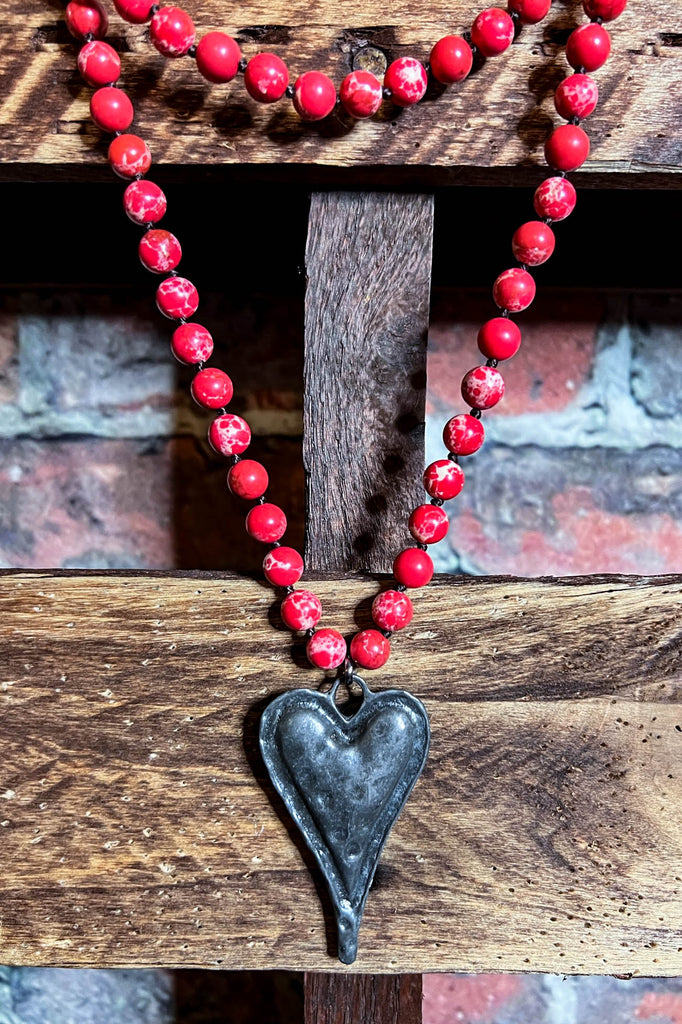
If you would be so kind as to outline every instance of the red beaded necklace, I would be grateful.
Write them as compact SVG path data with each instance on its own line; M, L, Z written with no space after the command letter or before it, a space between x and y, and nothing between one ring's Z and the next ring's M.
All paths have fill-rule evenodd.
M445 537L449 523L443 504L457 496L465 483L459 458L476 453L484 442L481 413L495 406L504 396L504 382L497 365L518 352L522 334L509 315L526 310L535 297L535 283L529 269L547 261L555 248L553 224L571 215L577 194L565 175L581 166L589 155L589 139L579 123L595 110L599 88L589 74L603 65L610 52L610 36L602 24L619 17L628 0L582 0L589 22L572 31L565 55L573 70L555 89L555 107L566 123L554 129L545 143L545 158L553 172L534 192L535 219L522 223L511 240L516 265L502 272L493 284L493 299L501 313L485 322L478 332L478 348L487 361L464 374L461 392L469 410L451 418L442 432L448 456L433 462L424 470L423 485L429 500L411 511L407 526L415 543L398 552L393 564L395 585L378 593L371 606L375 628L361 629L348 645L339 630L318 627L323 609L313 591L296 588L305 568L299 551L280 543L288 527L284 511L265 499L269 476L263 464L244 456L252 435L245 419L226 410L234 392L231 380L223 370L205 365L213 353L213 340L207 328L192 320L200 301L194 284L176 272L183 252L175 235L155 226L166 213L166 197L159 186L145 178L153 158L145 141L128 132L134 115L132 102L119 86L120 56L103 40L109 20L99 0L69 0L65 16L72 35L84 40L77 62L82 75L96 89L89 102L93 119L102 130L115 133L107 155L115 173L130 181L122 197L128 218L145 228L138 250L141 262L151 272L166 275L155 292L159 311L176 323L170 346L176 359L197 369L190 390L199 406L219 412L208 430L211 447L231 460L227 481L230 492L253 504L245 516L248 535L270 546L262 566L267 581L286 592L281 603L281 617L289 629L306 633L308 660L325 672L341 668L349 679L355 669L378 669L389 660L391 635L409 625L414 610L407 591L427 585L434 572L428 547ZM235 39L222 32L210 32L196 44L193 20L181 8L154 5L148 0L113 0L119 14L134 25L150 21L149 40L166 58L193 57L200 74L211 83L228 83L241 73L247 93L257 102L273 103L287 96L302 119L319 122L337 108L354 119L372 117L384 100L403 107L418 103L426 92L429 74L444 86L462 82L471 72L475 55L495 57L509 48L520 26L539 23L549 11L551 0L508 0L508 10L490 8L477 15L468 34L446 36L433 46L427 66L412 57L401 57L387 66L383 83L366 69L352 70L337 87L322 72L304 71L290 86L288 68L276 54L259 53L246 62ZM275 784L325 873L339 921L340 957L347 963L354 959L360 917L383 843L423 766L428 746L427 714L410 694L392 705L396 728L421 728L416 718L424 714L423 749L414 766L406 753L401 776L386 789L371 821L356 826L371 852L360 867L348 866L354 857L333 838L335 823L313 808L323 764L308 765L302 752L288 754L282 723L267 711L260 735L265 761ZM350 745L364 742L367 723L356 734L332 711L313 708L307 696L306 714L337 716L332 723ZM371 691L357 676L368 704ZM316 691L289 691L309 695Z

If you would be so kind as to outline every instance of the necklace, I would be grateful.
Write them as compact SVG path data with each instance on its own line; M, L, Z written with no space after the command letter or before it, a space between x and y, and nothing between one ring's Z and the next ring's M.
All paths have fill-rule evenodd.
M495 406L504 396L504 382L497 365L518 352L522 334L509 315L528 309L536 293L530 269L549 260L556 244L551 224L568 216L574 208L577 194L565 175L585 163L590 142L579 122L595 110L599 89L588 73L601 67L610 53L610 37L602 23L620 16L628 0L584 0L583 8L592 21L572 31L565 52L573 71L556 89L554 106L567 123L553 130L545 145L545 156L553 174L539 185L534 196L535 219L520 225L511 242L517 265L502 272L493 284L493 299L501 313L485 322L478 333L478 347L487 361L464 375L461 393L470 411L453 416L442 432L448 455L428 465L422 481L429 500L412 511L407 525L415 544L400 551L392 564L396 585L377 594L371 607L375 628L359 630L348 645L337 629L319 626L323 608L313 591L295 588L304 571L302 555L281 542L288 526L283 509L265 499L269 478L264 465L244 456L252 437L246 420L226 410L234 391L228 374L207 365L214 343L207 329L192 319L200 303L196 286L176 272L183 252L176 236L155 226L166 213L166 198L160 187L144 178L151 165L151 151L140 137L127 133L133 121L133 103L119 87L120 57L104 40L108 19L98 0L70 0L65 13L71 33L85 40L77 61L84 79L97 90L91 98L91 113L98 127L114 134L108 159L116 174L129 181L123 197L128 217L145 229L138 248L141 263L153 273L166 274L155 292L158 310L176 323L170 347L178 360L197 369L190 390L198 405L218 413L209 429L210 446L229 459L228 486L234 495L253 503L246 516L247 534L269 546L262 566L267 581L284 591L280 612L286 627L305 634L308 659L318 670L338 672L330 690L295 689L272 700L261 717L260 750L274 786L316 858L327 882L337 920L339 959L348 964L354 962L363 910L384 842L424 767L429 747L429 722L423 703L403 689L373 692L356 671L381 668L389 658L391 636L411 622L414 607L406 591L427 585L434 573L428 547L445 537L449 522L442 505L460 493L465 477L458 460L479 450L485 437L481 413ZM123 18L138 25L151 18L150 40L167 57L191 56L208 82L228 82L242 72L247 91L257 101L270 103L287 96L304 121L323 120L337 107L356 119L373 116L384 99L403 107L420 102L426 91L429 72L416 58L402 57L387 67L383 87L371 72L358 68L345 77L338 91L329 77L306 70L291 87L286 67L275 54L259 54L247 62L234 39L222 33L208 33L196 46L193 22L181 8L151 6L148 0L114 0ZM551 0L509 0L509 12L490 7L475 18L469 38L451 35L437 42L430 53L429 73L443 86L464 80L472 68L475 54L493 57L510 47L518 24L539 22L548 12ZM344 714L335 703L340 683L359 688L362 703L351 715Z

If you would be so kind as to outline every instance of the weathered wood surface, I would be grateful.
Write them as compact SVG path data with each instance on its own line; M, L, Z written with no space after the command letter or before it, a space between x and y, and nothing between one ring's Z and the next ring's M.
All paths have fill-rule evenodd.
M312 196L306 257L307 285L305 311L304 408L303 458L306 471L306 564L317 569L389 571L397 550L396 528L409 540L404 514L424 499L420 481L424 464L424 413L433 223L433 196L386 193L317 193Z
M475 183L537 181L545 137L555 117L552 91L567 69L563 48L569 29L584 19L579 0L556 0L544 25L525 28L510 52L488 62L465 83L410 110L387 109L369 122L353 124L338 116L317 125L303 125L286 101L269 107L250 101L240 80L225 88L204 85L190 59L167 61L146 42L146 26L126 26L112 11L110 39L124 53L122 81L136 104L138 130L149 140L156 161L166 166L193 165L203 178L212 165L290 164L294 173L317 164L319 181L336 179L335 167L375 168L372 180L382 184L389 164L392 183L430 181ZM54 0L26 4L5 0L0 8L3 44L0 83L0 159L5 177L33 174L110 177L104 162L106 143L88 119L89 91L76 72L76 45L63 26L61 5ZM636 0L612 26L613 54L597 75L603 101L589 122L593 154L582 177L603 180L604 173L631 182L673 185L682 162L679 114L682 89L682 52L677 0ZM467 30L478 7L472 0L455 0L445 5L403 0L388 5L382 0L354 0L341 6L333 0L319 0L312 15L308 0L248 0L232 10L216 0L202 0L189 6L201 34L216 27L235 33L248 57L259 49L272 49L286 60L293 76L316 67L341 82L359 45L371 44L390 59L409 53L427 61L431 45L444 33Z
M305 976L307 1001L304 1024L385 1024L411 1024L422 1021L422 975L334 975L318 973L312 973Z
M0 683L1 715L0 826L4 867L0 890L0 961L8 964L204 966L348 970L327 956L325 919L309 857L274 807L255 744L261 706L281 690L318 679L278 623L273 595L261 582L207 575L56 574L3 572L0 582ZM378 688L400 681L424 699L431 718L434 739L428 765L388 842L363 923L358 971L529 970L682 975L681 683L682 577L632 578L586 577L563 582L442 578L418 595L416 620L396 641L391 664L372 678ZM315 584L327 611L326 619L348 632L366 620L375 582L344 578Z

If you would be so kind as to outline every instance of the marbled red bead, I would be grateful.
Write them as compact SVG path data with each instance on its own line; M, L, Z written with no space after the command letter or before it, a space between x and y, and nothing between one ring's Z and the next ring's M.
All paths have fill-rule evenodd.
M545 157L549 166L556 170L567 172L573 171L580 167L588 157L590 149L589 138L582 128L576 125L566 124L555 129L545 143Z
M600 18L604 21L610 21L615 19L621 15L627 6L627 0L583 0L583 7L589 18Z
M281 617L288 628L295 631L302 631L314 628L320 620L322 613L322 608L320 600L312 591L301 589L289 594L282 602L280 608Z
M398 106L407 107L420 101L425 94L428 82L427 74L423 65L416 58L406 57L401 57L391 63L386 70L384 80L384 87L391 89L391 101Z
M474 20L471 31L472 42L484 57L490 57L498 55L510 46L514 38L514 22L508 13L500 8L492 7L481 12Z
M518 312L527 308L532 302L535 296L536 288L534 280L528 272L520 268L510 268L499 275L493 286L493 298L499 308L513 312Z
M390 641L376 629L365 629L355 634L351 640L350 649L350 657L361 668L370 670L382 667L387 661L390 655Z
M505 360L515 356L521 344L521 332L516 323L505 317L495 317L485 322L478 331L477 340L479 349L487 359ZM478 420L474 420L483 431L483 427Z
M409 516L408 525L412 537L419 543L430 544L439 542L447 534L449 522L446 514L442 508L428 503L416 507Z
M597 84L591 77L585 74L576 73L566 77L559 85L555 91L554 101L556 109L560 116L569 121L573 118L584 119L594 112L599 96Z
M551 8L551 0L508 0L508 7L509 11L518 14L521 22L524 24L534 24L538 23L545 18Z
M163 217L167 208L166 196L160 187L153 182L142 179L131 182L126 188L123 197L124 209L130 220L139 225L150 223L155 223Z
M397 555L393 563L393 572L398 583L410 588L416 588L426 585L432 578L434 569L432 560L428 553L416 547L404 549Z
M113 86L106 86L99 89L92 94L90 101L90 110L92 118L98 127L104 131L111 132L123 132L129 128L133 120L134 114L132 102L126 93L122 90Z
M173 333L171 341L171 350L175 358L180 362L186 365L191 365L207 361L212 354L214 345L212 336L206 328L198 323L188 322L178 326Z
M431 72L438 82L445 85L454 84L466 78L472 69L473 55L470 45L461 37L456 35L450 35L442 38L433 46L430 56L430 64Z
M288 71L283 61L274 54L265 52L256 55L248 62L244 75L244 84L247 91L254 100L267 103L274 102L282 98L286 90L289 80Z
M534 207L538 216L556 221L561 221L570 215L575 208L577 197L575 188L569 180L558 176L545 179L536 190L534 197Z
M185 55L194 44L195 38L195 29L193 21L183 9L173 6L162 6L152 17L149 32L151 42L160 53L169 58L177 58Z
M257 505L250 509L245 520L246 531L252 538L264 543L273 543L279 540L286 531L287 523L286 516L280 507L272 503L265 502Z
M229 376L223 371L216 367L206 367L196 373L191 384L191 394L196 403L205 408L210 409L219 409L229 404L233 395L233 385Z
M141 262L145 268L155 273L166 273L176 268L181 259L182 251L178 239L170 232L163 229L151 229L144 234L140 240L138 247L138 254Z
M327 75L317 71L310 71L302 74L297 78L294 88L293 104L298 114L303 120L311 122L322 120L329 115L334 108L337 97L335 85Z
M126 21L132 24L143 24L151 18L154 0L114 0L114 5L119 15Z
M462 383L462 395L465 401L473 408L483 410L492 408L503 398L505 388L503 378L496 368L485 366L479 366L468 372L464 377Z
M601 25L595 23L580 26L572 31L566 45L566 58L573 68L591 72L600 68L606 61L610 53L611 43L608 31Z
M433 461L425 470L423 476L423 484L426 491L431 497L443 500L450 500L459 494L464 485L464 474L460 466L449 458Z
M108 19L106 12L98 0L70 0L65 9L65 20L70 34L76 38L82 39L87 35L91 35L100 40L107 33Z
M291 547L280 545L266 554L263 564L264 577L274 586L286 587L295 585L302 576L304 568L303 558L297 550Z
M156 303L161 313L171 319L186 319L194 315L199 305L199 296L196 288L188 279L178 276L172 276L167 278L158 286L156 294Z
M480 420L468 413L463 413L451 418L446 424L443 431L443 440L448 450L456 454L465 456L473 454L480 449L484 441L485 434L483 425Z
M250 459L241 459L229 469L227 476L227 484L231 493L240 498L247 500L256 500L265 494L269 484L269 476L264 466L256 460Z
M88 42L80 49L78 57L78 68L85 81L93 87L103 86L117 81L120 76L121 65L119 55L108 43L96 40Z
M408 626L413 617L413 605L406 593L393 589L389 589L378 594L374 599L372 605L372 616L374 621L379 628L389 631L398 631Z
M123 134L114 138L109 146L108 157L110 164L117 175L124 178L132 178L139 174L145 174L151 165L151 153L145 141L134 134Z
M251 440L251 431L247 422L241 417L233 413L225 413L215 418L209 427L208 438L210 444L216 452L225 456L240 455L248 448ZM228 484L231 488L230 482L228 474Z
M352 72L345 77L341 83L339 95L345 110L354 118L361 119L371 117L378 111L382 101L382 86L374 74L364 70L358 70Z
M316 631L306 644L306 651L308 659L312 665L325 671L336 668L344 662L347 654L347 646L344 637L336 630L329 628L323 628Z
M198 70L207 81L217 84L226 83L234 79L238 72L241 55L240 47L234 39L225 33L217 31L206 34L198 43L195 56Z
M547 261L553 253L555 246L555 238L554 233L550 227L541 221L530 221L521 225L513 235L512 248L514 256L520 263L530 266L538 266Z

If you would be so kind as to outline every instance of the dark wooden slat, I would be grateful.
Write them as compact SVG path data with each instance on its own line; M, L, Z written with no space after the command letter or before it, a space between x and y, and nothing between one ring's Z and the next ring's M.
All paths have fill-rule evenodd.
M312 973L305 975L306 1005L305 1024L382 1024L389 1021L398 1024L410 1024L422 1021L422 976L418 974L390 976L386 975L337 975Z

